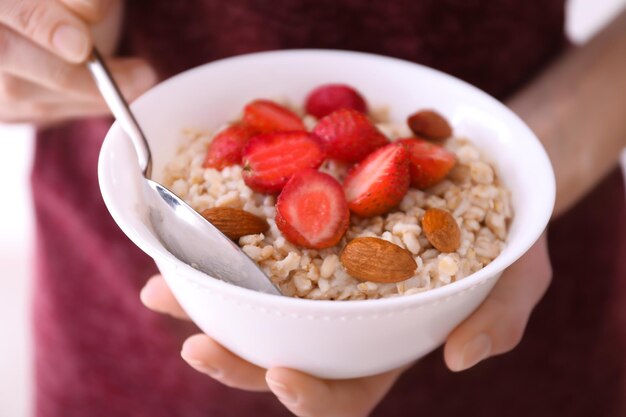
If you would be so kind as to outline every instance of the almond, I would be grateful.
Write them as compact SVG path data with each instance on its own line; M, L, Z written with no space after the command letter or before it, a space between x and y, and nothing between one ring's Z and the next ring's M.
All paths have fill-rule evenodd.
M431 140L442 140L452 136L452 130L446 119L437 112L430 110L423 110L410 115L407 121L409 127L414 134Z
M422 228L429 242L438 250L442 252L454 252L460 247L460 229L457 223L451 213L445 210L431 208L426 211L422 220Z
M266 220L241 209L225 207L215 207L201 211L201 215L211 223L229 238L236 241L241 237L246 235L262 233L268 230L269 226Z
M355 238L347 244L343 250L340 256L341 263L350 275L360 280L384 283L393 283L405 280L413 276L417 267L416 263L409 251L385 240L379 238L369 237Z

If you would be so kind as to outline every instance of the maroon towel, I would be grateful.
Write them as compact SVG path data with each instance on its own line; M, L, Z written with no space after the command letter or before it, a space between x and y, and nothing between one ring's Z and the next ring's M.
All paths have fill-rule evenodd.
M146 416L283 416L289 415L270 394L247 393L227 388L192 370L179 357L180 344L193 327L148 311L139 303L138 292L148 276L156 270L152 262L123 235L108 214L100 196L96 178L97 154L110 120L77 121L39 134L32 180L38 232L38 263L35 301L36 415L51 417ZM253 51L290 48L336 48L380 53L423 63L456 75L503 99L544 67L564 47L563 24L564 0L408 0L386 1L338 0L230 0L127 0L126 28L121 53L147 57L163 78L215 59ZM518 350L457 375L445 370L440 352L435 352L406 374L374 413L379 416L556 416L624 416L626 409L619 398L624 397L626 291L624 259L625 221L622 183L615 173L589 198L552 226L550 237L555 273L554 285L532 318L525 338Z

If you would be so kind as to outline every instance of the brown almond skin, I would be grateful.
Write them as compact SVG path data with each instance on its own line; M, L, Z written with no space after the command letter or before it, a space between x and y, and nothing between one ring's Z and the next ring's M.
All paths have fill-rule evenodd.
M445 210L431 208L426 211L422 220L422 228L428 240L435 248L441 252L454 252L460 247L460 237L461 233L458 225L451 213Z
M262 233L269 229L269 225L266 220L261 218L241 209L225 207L215 207L201 211L201 215L210 222L223 233L232 240L236 241L241 237L246 235Z
M452 128L444 117L435 111L429 110L423 110L410 115L407 121L409 127L413 133L426 139L440 141L449 138L452 134Z
M345 246L340 256L341 263L349 274L355 278L364 281L369 281L381 283L396 283L407 279L413 276L418 266L409 251L399 246L382 239L371 237L364 237L352 240Z

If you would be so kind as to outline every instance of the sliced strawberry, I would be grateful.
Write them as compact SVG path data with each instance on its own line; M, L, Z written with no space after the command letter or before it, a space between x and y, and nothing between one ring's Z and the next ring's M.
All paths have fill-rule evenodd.
M234 124L219 132L213 139L208 147L203 167L208 168L214 168L221 171L225 167L241 163L243 149L250 138L258 133L254 128L243 124Z
M388 140L365 115L355 110L349 109L341 109L330 114L320 120L314 129L313 132L321 138L324 143L325 149L330 158L347 162L357 162L361 160L376 149L387 144Z
M265 100L259 99L247 104L244 109L243 122L253 127L262 133L267 133L277 131L293 131L300 130L304 131L305 127L300 117L288 109L280 105L269 100Z
M399 144L393 143L375 151L349 172L343 184L350 211L362 217L370 217L386 213L399 204L409 188L409 164L408 153L405 147Z
M307 113L319 118L321 118L339 109L352 109L367 114L367 104L363 97L353 88L347 85L339 84L326 84L315 89L307 96L305 107Z
M254 136L244 148L242 157L243 171L243 178L246 184L255 191L265 193L279 193L293 174L301 170L309 168L317 169L326 157L318 138L311 133L295 131L297 132L276 132Z
M411 185L416 188L421 189L429 188L443 180L454 166L456 162L456 156L442 147L417 138L400 139L397 143L404 145L409 152Z
M341 239L349 225L349 212L343 189L339 183L332 176L308 168L293 175L279 196L276 205L276 224L286 239L297 245L309 248L320 249L336 245Z

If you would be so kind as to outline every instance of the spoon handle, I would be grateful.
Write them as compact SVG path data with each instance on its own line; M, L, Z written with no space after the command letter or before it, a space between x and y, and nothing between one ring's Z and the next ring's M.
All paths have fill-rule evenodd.
M111 111L121 126L124 131L131 139L137 154L140 168L143 174L146 178L150 178L151 174L151 152L145 136L142 131L106 65L99 52L94 48L91 55L86 64L92 75L100 92Z

